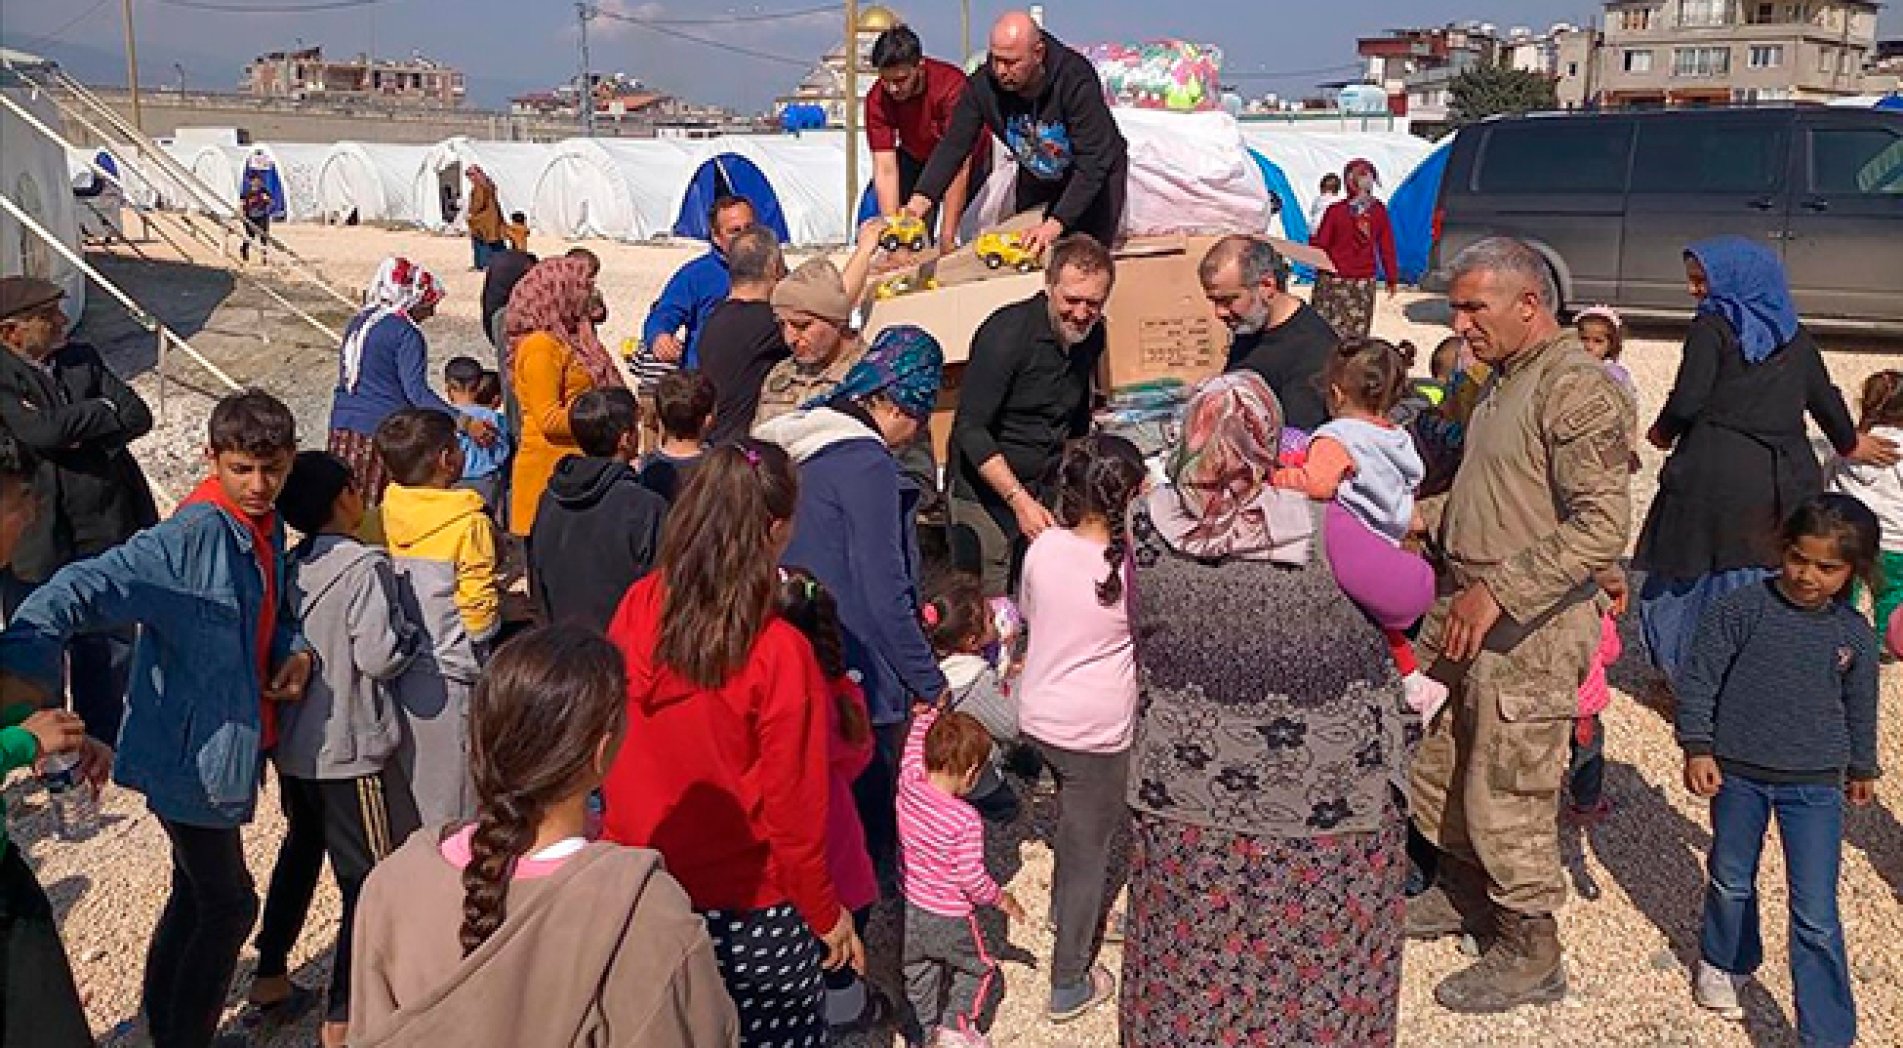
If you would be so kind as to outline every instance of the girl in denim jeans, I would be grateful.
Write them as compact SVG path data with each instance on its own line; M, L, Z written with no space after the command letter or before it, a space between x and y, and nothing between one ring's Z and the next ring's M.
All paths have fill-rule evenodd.
M1725 595L1706 610L1678 682L1677 737L1684 754L1687 789L1711 800L1712 841L1701 940L1701 960L1693 987L1697 1004L1733 1019L1743 1017L1737 990L1763 960L1755 880L1767 824L1776 815L1783 845L1791 908L1790 961L1801 1044L1836 1048L1856 1041L1856 1015L1837 899L1845 803L1870 805L1877 776L1878 647L1874 629L1846 599L1852 577L1871 578L1877 562L1880 526L1871 510L1850 496L1825 493L1800 506L1784 525L1779 573Z

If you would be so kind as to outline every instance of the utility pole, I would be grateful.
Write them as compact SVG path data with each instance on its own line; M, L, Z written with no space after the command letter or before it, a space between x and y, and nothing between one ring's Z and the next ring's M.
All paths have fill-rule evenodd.
M962 70L965 63L969 61L972 53L971 21L970 16L970 0L961 0L961 17L962 49L959 64Z
M859 34L858 0L845 0L846 31L844 89L846 185L846 226L848 243L855 241L859 192L858 155L858 123L857 71Z
M123 24L128 73L128 82L132 120L135 128L143 133L142 109L140 97L136 46L132 0L122 0Z
M592 137L596 134L596 118L588 34L588 23L597 15L597 9L583 0L575 4L580 24L580 76L578 102L585 136Z

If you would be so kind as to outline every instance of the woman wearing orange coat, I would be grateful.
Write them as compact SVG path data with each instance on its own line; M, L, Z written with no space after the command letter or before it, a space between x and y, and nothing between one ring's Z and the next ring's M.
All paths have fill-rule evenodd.
M588 318L595 287L586 260L564 256L539 262L512 290L506 312L506 332L510 351L504 363L520 413L520 442L512 461L509 532L526 538L533 524L538 503L558 462L567 455L581 453L569 424L569 410L574 401L590 389L625 384Z

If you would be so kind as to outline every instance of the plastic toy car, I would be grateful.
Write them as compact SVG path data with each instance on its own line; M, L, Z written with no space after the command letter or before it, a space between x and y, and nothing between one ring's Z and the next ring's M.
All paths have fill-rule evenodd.
M902 274L878 284L875 289L875 299L884 300L912 293L921 290L936 289L939 282L934 278L921 279L913 274Z
M1024 248L1020 234L1016 232L989 232L979 236L974 245L975 252L988 268L995 270L1010 264L1021 272L1030 272L1038 267L1038 259Z
M895 252L903 247L916 252L924 250L928 243L927 228L922 220L909 214L902 214L886 217L886 227L879 241L881 248L888 252Z

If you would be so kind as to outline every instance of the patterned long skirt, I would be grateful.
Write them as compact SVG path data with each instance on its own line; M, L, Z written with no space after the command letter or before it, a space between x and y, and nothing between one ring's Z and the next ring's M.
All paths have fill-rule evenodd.
M1318 274L1312 297L1313 308L1330 324L1343 340L1365 338L1371 333L1378 282L1373 278L1347 279L1323 272Z
M1405 823L1393 808L1375 832L1306 838L1277 838L1225 832L1147 815L1136 816L1120 1013L1124 1048L1177 1048L1194 1045L1389 1047L1396 1039L1404 937Z
M389 480L388 474L376 450L372 436L345 429L332 429L329 433L327 450L350 466L354 483L359 493L369 505L380 504Z
M827 1043L828 1031L824 1013L823 946L791 905L781 905L753 911L704 911L702 916L713 943L717 964L738 1015L741 1048L820 1048Z

